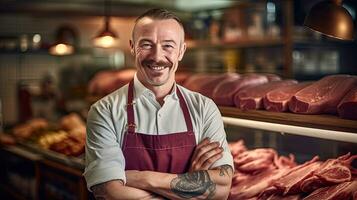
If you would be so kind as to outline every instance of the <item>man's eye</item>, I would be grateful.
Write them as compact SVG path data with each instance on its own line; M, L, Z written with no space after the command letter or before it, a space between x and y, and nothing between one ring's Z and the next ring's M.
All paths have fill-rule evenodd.
M166 49L170 49L175 48L171 45L167 44L168 45L164 45L162 46Z
M150 44L149 44L145 43L147 44L142 44L141 47L145 49L149 49L153 46Z

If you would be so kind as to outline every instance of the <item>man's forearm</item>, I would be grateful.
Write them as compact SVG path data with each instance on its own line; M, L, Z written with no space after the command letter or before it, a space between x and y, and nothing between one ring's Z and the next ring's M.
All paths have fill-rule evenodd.
M226 199L228 196L231 184L231 180L233 172L231 166L225 165L216 169L210 170L204 170L186 173L177 175L178 174L172 174L147 171L129 171L126 173L127 177L127 185L138 188L150 191L171 199L197 199L195 198L204 199Z
M111 181L96 185L92 187L93 193L96 199L99 200L119 200L123 199L128 200L145 200L162 199L162 198L158 196L156 198L156 195L144 190L136 188L125 186L123 184L120 180L114 180L112 181Z

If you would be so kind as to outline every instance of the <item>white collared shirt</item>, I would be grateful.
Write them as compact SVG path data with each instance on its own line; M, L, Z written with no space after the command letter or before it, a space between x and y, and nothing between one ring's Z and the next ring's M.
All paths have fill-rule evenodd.
M154 93L148 89L139 81L136 75L134 77L134 111L136 127L136 132L147 134L158 135L187 131L187 129L183 114L176 91L176 86L179 88L186 101L190 114L197 144L208 136L211 141L219 141L224 150L222 158L213 164L212 168L227 164L233 167L233 159L226 140L226 136L221 115L217 107L212 100L202 95L175 84L174 89L165 97L163 107L156 101ZM127 114L126 109L128 89L128 84L101 99L92 105L88 114L87 123L86 162L86 166L84 174L87 184L88 189L94 185L112 180L119 179L126 181L125 172L125 160L121 149L127 122Z

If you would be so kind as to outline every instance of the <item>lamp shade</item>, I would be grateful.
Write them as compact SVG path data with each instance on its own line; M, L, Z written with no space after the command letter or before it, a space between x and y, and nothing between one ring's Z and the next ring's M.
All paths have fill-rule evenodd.
M340 1L322 1L313 6L305 19L304 25L308 27L313 30L334 38L345 40L354 40L354 32L353 21L352 17L346 9L340 5Z
M114 46L118 38L116 34L112 31L111 31L109 27L109 22L108 24L107 22L105 27L93 40L94 45L98 47L105 48L109 48Z
M66 25L62 25L64 26L59 27L56 32L56 41L51 45L49 49L49 53L52 55L60 56L73 54L77 46L78 41L77 34L74 28L70 26Z

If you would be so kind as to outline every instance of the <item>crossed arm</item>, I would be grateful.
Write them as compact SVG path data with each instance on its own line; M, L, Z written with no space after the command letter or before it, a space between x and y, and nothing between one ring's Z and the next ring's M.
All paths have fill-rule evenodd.
M208 169L212 164L222 156L222 150L216 142L211 143L206 139L197 146L192 159L189 172L182 174L174 174L149 171L142 171L130 170L126 171L127 182L125 186L121 180L115 180L93 186L92 189L96 199L111 199L115 200L120 199L163 199L167 198L172 199L226 199L229 193L233 171L229 165L225 165L212 169Z

